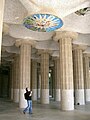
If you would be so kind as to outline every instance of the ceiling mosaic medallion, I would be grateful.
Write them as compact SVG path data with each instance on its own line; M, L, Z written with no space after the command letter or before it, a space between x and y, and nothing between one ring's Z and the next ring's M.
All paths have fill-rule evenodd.
M57 29L62 27L63 25L63 23L61 19L53 15L49 14L36 14L32 15L24 19L23 24L25 27L31 30L41 32L48 32L55 31Z

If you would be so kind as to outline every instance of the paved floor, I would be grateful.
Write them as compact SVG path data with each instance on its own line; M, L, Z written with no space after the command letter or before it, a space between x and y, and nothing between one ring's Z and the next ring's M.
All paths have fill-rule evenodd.
M33 113L32 115L26 114L25 115L22 113L22 109L20 109L18 108L18 104L11 102L13 101L2 99L0 99L0 120L90 120L90 103L85 104L87 105L81 106L75 106L75 110L74 111L70 111L66 112L67 111L61 111L60 108L60 104L58 103L56 103L52 101L50 104L51 105L42 105L38 103L33 103Z

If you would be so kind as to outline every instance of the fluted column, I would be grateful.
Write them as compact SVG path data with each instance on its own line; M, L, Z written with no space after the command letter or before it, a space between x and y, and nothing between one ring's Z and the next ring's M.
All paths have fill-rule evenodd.
M14 75L15 73L14 84L14 92L13 90L14 95L13 93L14 96L13 99L14 97L14 102L18 103L19 101L19 57L20 56L16 55L14 61L15 59L15 68Z
M63 38L59 40L60 56L60 73L61 89L61 106L62 108L60 109L65 110L72 110L74 109L74 105L73 90L73 75L72 60L72 45L71 43L72 39L68 38L64 38L63 40Z
M32 96L32 100L35 101L37 100L37 62L34 60L32 60L32 92L33 92Z
M4 10L4 6L5 0L0 0L0 64L1 62L1 51L2 39L2 32L3 22Z
M89 60L90 54L86 53L84 53L84 61L83 59L84 63L83 65L85 66L83 66L84 70L84 82L85 86L84 84L85 88L85 100L86 102L90 101L90 84L89 71Z
M20 96L19 100L19 104L20 108L25 108L26 104L27 104L25 99L24 98L25 89L27 86L30 90L31 88L31 78L30 80L31 72L31 48L32 42L29 40L17 40L16 42L16 46L20 46L20 93L19 98Z
M73 49L73 59L74 73L74 77L75 91L75 104L78 105L76 104L83 105L85 104L84 87L84 83L83 68L83 51L84 47L83 49L84 46L75 45Z
M65 32L57 32L55 38L54 36L54 40L58 40L59 42L59 50L60 56L59 54L60 58L60 76L61 92L61 109L64 110L74 110L74 100L73 87L74 89L73 84L73 71L72 56L72 40L76 38L77 37L77 33L69 32L63 31Z
M57 59L56 57L55 62L55 101L60 101L61 100L60 87L60 72L59 69L60 71L59 66L60 68L59 62L60 62L58 57Z
M12 64L10 64L9 69L10 67L9 72L10 72L9 75L9 91L8 89L9 93L8 96L11 100L11 90L12 78Z
M41 85L41 74L39 68L37 72L38 72L37 78L38 76L37 85L38 91L37 92L37 96L38 100L40 97Z
M14 56L14 63L13 61L14 65L13 67L14 67L13 80L13 100L15 103L15 94L16 82L16 61Z
M55 66L54 67L53 65L51 74L52 82L52 97L55 101Z
M1 90L3 88L1 87L2 85L2 77L0 73L0 97L2 92Z
M12 66L11 73L11 100L13 100L13 96L14 84L14 62L12 62Z
M41 54L41 103L44 104L49 104L49 53L47 51L43 51Z

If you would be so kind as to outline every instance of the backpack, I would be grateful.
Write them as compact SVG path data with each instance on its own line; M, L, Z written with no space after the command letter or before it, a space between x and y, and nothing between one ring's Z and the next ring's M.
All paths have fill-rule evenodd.
M27 101L27 95L28 94L24 93L24 97Z

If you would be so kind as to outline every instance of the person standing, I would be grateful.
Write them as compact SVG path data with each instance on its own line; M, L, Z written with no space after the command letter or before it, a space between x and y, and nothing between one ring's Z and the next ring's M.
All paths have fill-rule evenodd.
M24 93L24 97L26 101L27 99L27 106L23 111L24 115L27 111L28 110L29 110L29 114L32 114L32 91L28 91L28 88L26 88L26 93Z

